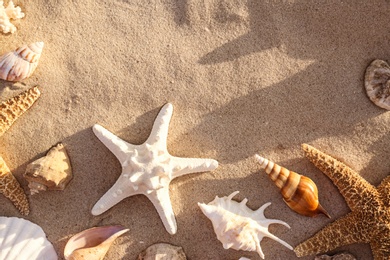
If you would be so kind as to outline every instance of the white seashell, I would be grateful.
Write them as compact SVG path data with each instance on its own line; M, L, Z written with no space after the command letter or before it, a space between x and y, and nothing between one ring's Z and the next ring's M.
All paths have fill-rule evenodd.
M177 246L175 246L165 243L158 243L150 246L145 250L138 256L138 260L185 260L187 259L185 254L182 248Z
M48 151L47 155L43 157L36 160L28 165L24 174L25 179L29 182L29 187L32 196L40 191L51 190L64 190L66 186L72 178L72 171L70 161L65 148L62 143L58 143L57 145L53 147Z
M231 248L236 250L255 251L264 259L264 255L261 248L260 243L263 237L268 237L280 243L291 250L293 249L289 244L275 236L268 231L268 226L271 224L281 224L289 228L289 225L283 221L271 219L266 219L264 215L264 210L272 203L267 203L255 211L253 211L246 206L247 200L246 198L239 203L231 199L240 192L236 191L226 197L219 198L217 195L214 200L208 204L198 203L199 206L204 214L212 221L213 227L219 241L221 241L225 249Z
M43 42L36 42L29 45L25 45L18 48L14 51L6 53L0 57L0 79L11 81L21 81L27 78L32 75L36 68L38 64L42 51L44 44Z
M45 234L41 227L27 220L14 217L0 217L0 260L26 260L24 259L33 260L53 260L58 259L57 255L51 243L47 239Z
M365 75L365 87L367 95L373 103L380 107L385 109L390 110L390 67L385 61L381 60L375 60L367 67Z
M5 9L4 5L4 1L0 1L0 29L1 29L3 33L13 33L16 31L16 27L10 22L11 19L16 20L14 19L19 19L24 17L24 13L22 12L20 7L15 7L13 2L9 0L9 4Z
M68 241L65 247L64 252L64 256L66 260L102 260L106 254L109 249L111 245L115 240L117 238L128 231L130 230L118 225L116 226L108 226L96 227L85 230L71 237Z

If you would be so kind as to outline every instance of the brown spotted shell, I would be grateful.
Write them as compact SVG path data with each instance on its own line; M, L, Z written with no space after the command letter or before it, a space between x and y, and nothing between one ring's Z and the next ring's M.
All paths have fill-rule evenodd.
M256 154L256 158L259 162L261 168L263 168L271 179L280 190L286 204L293 210L302 215L307 216L314 217L320 214L324 214L325 216L330 217L326 210L321 206L318 200L318 192L316 184L309 178L287 169Z
M365 75L365 86L366 92L370 100L378 106L385 109L390 110L390 68L387 62L380 60L375 60L367 67Z

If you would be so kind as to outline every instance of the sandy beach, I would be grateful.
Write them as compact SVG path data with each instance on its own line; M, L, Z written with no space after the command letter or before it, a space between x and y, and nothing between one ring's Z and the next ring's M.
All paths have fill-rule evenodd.
M271 232L294 247L309 238L322 228L351 211L335 185L304 156L300 144L307 143L347 164L376 187L390 172L390 112L374 105L367 97L364 87L364 72L373 59L390 60L390 3L384 0L362 1L278 1L194 0L148 1L133 0L97 1L14 0L27 16L14 22L18 32L0 36L1 53L13 50L22 45L39 41L46 43L39 64L32 77L18 83L0 81L0 102L5 100L32 86L39 85L43 96L0 139L0 153L26 192L28 183L23 177L27 165L45 154L49 148L61 141L65 145L71 160L74 177L64 191L46 191L29 197L31 213L25 218L41 226L62 260L65 243L73 235L89 227L118 224L131 229L114 243L105 259L137 259L138 254L152 244L163 241L183 248L189 260L207 259L234 260L244 256L253 260L262 258L255 252L225 250L217 239L210 221L202 213L197 204L238 191L237 200L248 198L248 207L255 209L268 202L273 203L265 211L265 217L287 222L292 229L277 224L269 226ZM168 234L151 202L143 195L127 198L100 216L91 215L91 208L115 182L122 171L117 158L93 135L92 126L98 123L129 143L140 144L147 139L159 110L169 101L174 107L167 143L170 154L180 157L212 158L220 163L215 171L192 174L175 179L170 186L170 195L178 229L175 235ZM283 201L278 189L254 159L256 152L289 169L308 176L317 184L320 202L333 218L322 216L312 218L301 216L289 209ZM315 255L299 258L292 251L267 237L260 242L266 259L313 259ZM360 259L373 259L369 244L354 244L332 250L329 254L348 251ZM23 217L9 200L0 195L0 216Z

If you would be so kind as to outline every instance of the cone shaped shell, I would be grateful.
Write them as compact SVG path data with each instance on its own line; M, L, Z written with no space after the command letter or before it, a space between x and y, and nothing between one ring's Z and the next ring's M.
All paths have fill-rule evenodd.
M21 214L25 215L29 215L29 204L25 193L19 183L13 175L10 170L1 156L0 157L0 192L11 201L20 212Z
M260 167L263 168L271 179L280 190L286 204L293 210L301 215L313 217L319 214L323 214L330 218L329 214L326 211L320 204L318 200L318 192L316 184L309 178L287 169L256 154L256 158L260 164Z
M70 238L65 247L64 252L64 256L66 260L99 260L103 259L110 247L114 240L129 230L121 226L104 226L102 227L97 227L88 229L81 232L77 234Z
M5 217L0 217L0 260L18 260L22 259L35 260L54 260L58 259L57 255L51 243L48 241L44 232L39 226L29 221L20 218L12 217L11 218Z
M31 107L34 103L40 96L40 92L38 87L33 87L28 90L23 92L16 96L0 104L0 136L2 136L20 116Z
M29 182L29 187L32 195L33 194L37 193L41 190L63 190L72 178L72 171L70 161L67 153L62 143L59 143L48 151L47 155L31 163L27 166L26 171L24 175L25 179Z
M31 44L22 46L18 48L14 51L6 53L0 57L0 78L4 80L11 81L21 81L27 78L32 75L35 70L37 66L43 49L44 43L42 42L36 42Z

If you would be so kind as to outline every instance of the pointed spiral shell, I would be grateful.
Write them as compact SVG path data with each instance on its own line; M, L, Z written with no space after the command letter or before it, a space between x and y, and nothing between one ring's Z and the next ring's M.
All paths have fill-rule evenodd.
M0 57L0 78L4 80L11 81L21 81L27 78L32 75L36 68L38 64L42 51L44 44L43 42L36 42L31 44L22 46L18 48L14 51L6 53Z
M329 214L327 212L320 204L318 200L318 192L316 184L309 178L280 166L277 164L256 154L256 158L259 162L261 168L263 168L271 179L280 190L286 204L293 210L302 215L313 217L319 214L323 214L330 218Z

